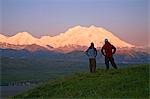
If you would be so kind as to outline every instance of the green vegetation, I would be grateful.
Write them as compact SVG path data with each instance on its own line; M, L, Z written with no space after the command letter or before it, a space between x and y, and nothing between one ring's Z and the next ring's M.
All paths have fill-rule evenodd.
M108 71L107 71L104 69L98 69L96 73L77 73L73 75L56 80L51 80L27 92L13 97L14 98L49 98L47 97L52 98L143 98L149 98L149 66L148 64L146 65L137 65L130 67L126 68L122 68L118 70L111 69Z
M87 62L83 62L77 61L79 62L74 61L60 60L54 60L46 58L44 59L26 59L12 58L8 58L2 57L1 60L1 65L0 67L2 72L1 73L1 84L3 85L15 82L25 81L29 80L34 81L38 81L42 82L48 79L53 79L57 78L70 74L75 73L77 71L86 71L88 68L88 64Z

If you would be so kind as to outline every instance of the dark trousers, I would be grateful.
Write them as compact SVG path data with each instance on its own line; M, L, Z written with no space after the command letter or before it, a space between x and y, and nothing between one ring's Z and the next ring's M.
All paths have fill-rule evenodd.
M91 73L96 71L96 59L94 58L90 58L89 61L89 68Z
M112 57L105 57L105 59L106 69L109 69L109 61L116 70L117 68L117 67L114 61L114 58Z

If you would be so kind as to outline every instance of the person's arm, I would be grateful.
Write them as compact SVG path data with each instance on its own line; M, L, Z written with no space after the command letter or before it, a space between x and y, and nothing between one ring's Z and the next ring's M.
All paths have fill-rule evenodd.
M86 55L89 56L88 51L89 51L89 47L85 52Z
M95 58L97 55L97 51L95 47Z
M112 45L113 52L111 53L115 54L116 50L116 49L117 48Z
M104 50L104 45L101 50L102 55L104 55L105 57Z

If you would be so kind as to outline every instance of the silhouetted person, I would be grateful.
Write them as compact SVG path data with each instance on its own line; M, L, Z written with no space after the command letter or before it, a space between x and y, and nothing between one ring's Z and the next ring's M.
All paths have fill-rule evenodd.
M90 47L86 50L86 54L89 58L89 65L90 71L91 73L96 71L96 61L97 51L95 47L94 48L94 43L91 43Z
M116 49L113 45L109 43L108 39L105 39L105 43L102 48L101 51L104 56L105 56L105 62L107 71L109 68L109 61L116 70L117 68L117 67L114 61L113 54L115 54L116 50Z

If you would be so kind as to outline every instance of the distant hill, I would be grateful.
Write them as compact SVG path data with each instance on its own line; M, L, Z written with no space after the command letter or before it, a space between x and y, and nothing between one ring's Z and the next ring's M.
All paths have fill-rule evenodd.
M103 70L105 69L101 69L97 70L97 72L92 74L90 73L77 73L73 75L56 80L52 81L51 80L46 82L42 84L36 88L29 91L13 97L14 98L133 98L148 99L149 97L149 66L147 65L135 65L127 68L123 68L118 70L114 70L112 69L108 71Z
M66 61L64 60L68 60L77 61L75 60L82 61L87 61L88 59L88 57L86 56L84 51L78 51L78 50L66 53L63 53L55 51L51 51L47 50L42 47L37 46L38 50L37 51L33 51L36 49L32 48L32 49L27 46L26 49L14 50L16 49L0 49L1 53L0 54L1 57L18 58L33 59L33 58L35 59L39 59L46 58L58 60L59 59ZM148 52L134 49L117 49L117 51L115 55L114 56L114 57L118 64L119 63L147 63L149 62L148 58L149 60L149 56L150 54ZM97 59L98 62L104 63L104 55L103 57L100 51L101 50L98 50L98 54ZM33 46L29 46L31 47L35 47L37 45L31 45Z

